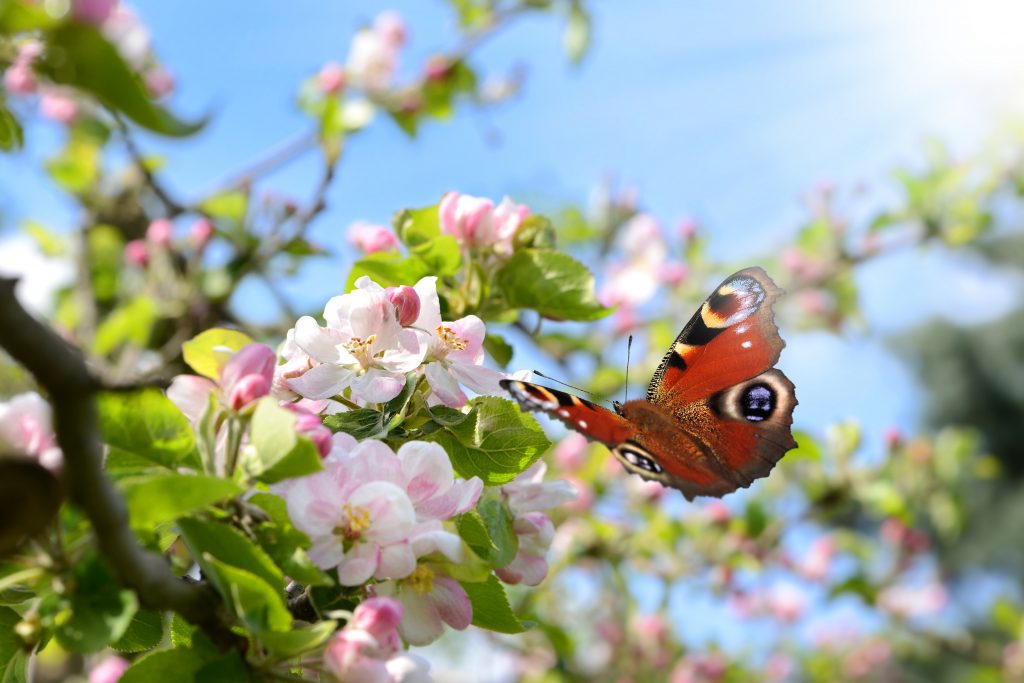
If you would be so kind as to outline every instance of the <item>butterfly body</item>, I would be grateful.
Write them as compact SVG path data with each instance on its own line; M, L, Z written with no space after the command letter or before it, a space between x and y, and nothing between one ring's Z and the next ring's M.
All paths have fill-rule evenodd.
M590 439L606 444L629 472L680 490L689 500L698 495L723 496L767 474L784 453L796 445L789 430L796 401L793 384L774 366L784 345L774 322L770 305L782 293L761 268L747 268L729 277L709 296L676 339L651 380L646 399L616 404L614 412L566 392L515 380L502 380L502 384L525 409L547 413Z

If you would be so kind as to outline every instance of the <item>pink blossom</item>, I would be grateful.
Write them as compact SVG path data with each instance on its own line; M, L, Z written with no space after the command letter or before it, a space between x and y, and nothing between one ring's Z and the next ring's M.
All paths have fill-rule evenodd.
M570 432L558 442L553 451L553 458L561 470L572 472L580 469L586 463L586 457L589 447L587 440L583 435L576 432Z
M212 223L209 219L203 217L196 220L189 229L189 240L195 250L200 251L204 249L214 234L214 227Z
M135 69L142 70L151 51L151 39L148 31L133 11L123 6L117 6L103 24L102 30L106 38L113 44L124 59Z
M39 102L40 114L46 118L65 125L73 123L78 115L79 111L77 102L62 90L48 89L43 92Z
M346 78L344 67L340 64L336 62L327 62L321 69L317 76L317 83L320 89L324 94L335 95L339 93L344 89Z
M402 327L413 325L419 316L421 308L421 303L418 294L414 288L403 285L398 287L390 287L386 288L387 295L389 299L395 307L395 313L399 323Z
M624 305L636 307L648 301L656 292L662 281L662 272L667 262L668 251L659 222L648 214L636 214L622 228L617 239L617 245L626 257L625 262L615 263L609 269L609 276L599 295L604 305Z
M399 245L398 237L390 230L384 226L361 221L357 221L350 226L348 236L350 243L366 253L372 253L397 249Z
M678 234L684 242L689 242L695 238L699 227L698 222L693 217L685 217L680 219L676 229Z
M799 302L802 309L807 313L812 315L823 316L829 312L830 306L829 299L826 294L819 290L806 290L800 293Z
M385 665L392 683L431 683L432 679L430 675L430 663L422 657L414 653L408 652L401 652L388 660Z
M764 669L765 680L771 683L777 683L790 680L794 669L794 664L791 658L781 653L773 653L768 659L765 664Z
M703 510L706 517L713 523L722 525L726 524L731 520L732 514L729 508L724 502L717 500L712 500L705 504Z
M666 284L672 286L677 286L684 282L688 276L688 269L684 264L678 261L668 261L663 265L660 275L661 280Z
M150 222L146 231L146 240L152 244L158 245L162 247L166 247L170 246L173 235L173 225L170 220L163 218L159 218Z
M443 197L439 207L439 220L442 234L452 235L462 244L473 247L494 249L497 254L510 255L513 249L513 239L521 224L530 214L529 207L514 203L506 196L497 207L488 199L450 192Z
M919 586L913 587L899 584L887 587L879 594L877 602L880 608L896 616L906 618L923 616L933 614L943 608L948 600L948 591L941 583L932 582Z
M332 432L324 426L319 416L307 408L295 403L282 402L280 405L296 415L296 432L310 439L316 447L321 456L325 457L332 451Z
M99 26L106 22L111 15L119 0L72 0L71 7L71 13L77 20Z
M383 288L365 276L357 280L355 291L331 299L325 307L324 316L327 326L321 328L312 317L304 316L298 320L294 329L293 342L316 363L303 373L287 380L287 386L300 395L314 399L329 398L350 387L353 398L373 403L385 402L397 396L405 385L406 373L421 365L426 349L417 332L402 328L395 316L395 309Z
M159 99L165 97L173 92L176 84L173 74L161 65L156 65L145 72L145 83L147 91L152 98Z
M397 628L402 618L403 608L400 602L386 597L372 597L365 600L356 607L349 627L362 630L371 634L378 642L382 646L390 649L389 655L401 648L401 643L398 639Z
M531 586L538 586L546 576L548 571L547 552L554 537L554 527L549 517L541 512L532 512L516 516L514 520L514 529L518 539L518 551L513 561L495 572L502 581L509 584L523 584Z
M503 392L498 383L505 374L482 366L484 359L483 341L485 336L485 324L473 314L452 322L441 322L440 305L436 289L436 277L430 276L421 279L414 287L421 304L420 312L413 326L425 341L424 374L430 387L433 399L453 408L461 408L468 400L461 388L461 384L480 394L499 394Z
M806 608L807 598L804 592L792 584L784 583L773 586L766 597L766 605L773 616L780 621L791 624L802 616Z
M543 481L548 467L540 460L510 482L501 486L500 490L512 511L517 514L539 511L559 506L575 499L577 494L571 484L563 480Z
M4 73L4 86L9 92L21 94L28 94L36 91L38 87L38 82L31 66L33 61L42 53L42 45L38 41L32 40L23 43L18 47L18 51L10 66Z
M404 23L400 16L393 12L384 12L377 17L371 27L360 30L352 40L346 65L346 71L351 81L369 91L374 92L384 91L391 87L398 68L400 50L406 39L406 31Z
M444 520L466 512L476 506L484 487L482 480L475 476L468 480L456 479L448 454L441 446L435 443L412 441L402 445L397 452L403 476L403 485L416 511L418 519L422 522L429 520Z
M799 562L798 571L806 578L813 581L823 581L828 575L831 564L837 550L835 539L831 536L826 535L815 539L807 553Z
M894 450L901 446L904 440L903 434L899 427L891 426L884 431L883 439L890 450Z
M223 404L235 411L242 410L260 398L269 394L277 357L273 350L262 344L249 344L231 355L221 369L218 382L192 375L180 375L174 378L166 392L169 399L195 424L208 406L210 393L214 393Z
M728 670L728 663L722 655L715 653L707 653L688 657L678 663L669 676L669 683L716 683L723 680Z
M116 683L130 666L130 662L123 658L115 655L111 655L106 657L89 672L88 683Z
M465 591L459 583L450 577L439 573L428 565L420 565L409 577L401 581L391 581L377 585L377 594L394 597L402 603L404 611L399 631L403 638L412 645L426 645L440 637L443 633L445 624L457 630L463 630L469 626L472 620L472 606Z
M892 650L890 644L879 638L872 638L858 645L848 654L844 663L844 671L847 677L853 679L865 677L873 671L887 664L892 659Z
M52 424L52 410L50 404L35 392L26 392L12 397L6 401L0 401L0 455L10 454L25 455L36 458L41 465L53 471L59 471L63 463L62 451L57 443Z
M368 633L362 630L346 628L334 635L329 642L323 654L324 666L337 680L354 683L391 683L385 664L385 659L373 655L377 649L377 641Z
M443 55L431 55L426 61L424 67L424 75L425 79L432 82L436 82L445 80L451 72L451 65L447 57Z
M139 239L129 241L125 244L124 255L127 262L138 267L146 267L149 262L149 253L146 241Z

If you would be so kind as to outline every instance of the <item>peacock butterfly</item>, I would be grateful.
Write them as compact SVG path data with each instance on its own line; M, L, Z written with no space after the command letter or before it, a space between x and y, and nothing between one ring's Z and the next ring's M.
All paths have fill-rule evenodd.
M524 409L546 413L592 440L605 444L628 471L681 491L689 501L699 495L720 497L767 475L784 454L797 445L790 432L796 399L793 385L781 371L773 368L784 346L770 308L782 292L761 267L750 267L733 274L713 291L679 334L651 379L645 399L615 403L613 412L575 395L527 382L505 379L500 383Z

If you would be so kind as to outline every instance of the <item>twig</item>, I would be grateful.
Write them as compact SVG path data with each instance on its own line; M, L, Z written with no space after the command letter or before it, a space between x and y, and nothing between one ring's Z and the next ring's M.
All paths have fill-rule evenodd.
M221 603L217 594L207 584L188 584L175 575L164 558L143 548L129 527L127 509L122 497L102 471L102 453L92 395L103 387L89 371L79 353L53 332L27 313L15 297L16 279L0 278L0 345L33 375L40 386L48 392L53 408L56 437L64 455L65 475L71 498L85 513L92 524L97 544L121 584L136 591L142 604L153 609L174 611L205 630L215 642L224 647L233 645L238 640L220 619L219 612Z
M148 166L133 137L130 129L120 116L112 112L114 120L123 140L126 150L148 186L154 194L164 205L168 218L173 218L187 211L186 207L175 199L171 195L157 179Z

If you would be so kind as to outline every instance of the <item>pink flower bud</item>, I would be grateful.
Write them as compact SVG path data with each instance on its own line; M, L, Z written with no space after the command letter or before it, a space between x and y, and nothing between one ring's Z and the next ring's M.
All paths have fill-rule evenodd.
M147 91L152 98L159 99L164 97L172 93L176 85L174 77L167 69L162 66L158 65L146 71L145 78L145 83Z
M397 249L399 244L397 236L386 227L358 220L349 227L348 236L350 243L366 253Z
M407 30L405 22L398 13L391 11L384 11L375 18L373 25L374 32L378 34L386 43L396 48L404 44L407 38Z
M317 82L320 89L324 94L332 95L340 93L344 89L346 82L346 75L343 66L336 62L329 62L322 67L317 77Z
M149 255L147 243L140 239L130 240L125 246L124 253L126 261L131 264L140 267L146 267L149 262Z
M671 286L676 286L685 281L688 275L688 270L686 266L680 262L676 261L671 261L663 265L660 275L660 279L665 283Z
M684 241L689 242L695 238L698 230L698 224L696 220L690 217L687 217L680 220L677 227L678 234Z
M726 504L720 501L711 501L704 507L704 511L709 520L717 524L727 524L731 519L732 515L730 510Z
M390 635L394 633L401 621L404 609L402 603L391 597L372 597L365 600L356 607L349 627L364 630L372 635L380 642L387 640Z
M152 221L149 225L146 232L146 240L152 244L167 247L171 244L173 232L173 225L169 219L161 218Z
M75 100L57 91L47 91L42 96L39 103L40 114L45 117L62 124L67 125L73 123L79 114L78 105Z
M204 217L196 220L189 229L189 239L194 249L201 251L206 245L212 237L214 233L214 227L211 221Z
M265 376L256 374L250 374L239 379L231 388L228 398L228 404L233 410L238 411L264 396L269 395L271 384Z
M403 285L398 287L388 287L386 291L388 298L395 307L396 317L403 327L413 324L419 316L421 307L421 302L419 296L413 287Z
M260 376L266 379L269 386L273 379L274 369L276 365L276 354L270 347L254 343L246 346L234 353L224 366L221 372L221 386L230 394L237 383L247 376L252 375Z
M35 75L30 66L26 64L16 62L7 69L4 74L4 86L10 92L20 94L29 94L33 92L37 89L38 85Z
M901 431L898 427L890 426L885 430L883 438L888 449L894 450L900 447L903 442L903 436Z
M461 242L468 244L475 244L477 232L491 232L484 225L492 220L493 204L489 199L464 195L454 192L450 192L444 196L439 206L439 220L442 234L452 235Z
M439 55L433 55L427 59L424 68L424 75L426 80L434 82L445 80L451 71L451 65L449 61L445 56Z
M71 12L75 19L82 22L99 26L107 21L118 3L118 0L72 0L71 5Z
M330 453L332 446L332 432L323 425L319 416L298 405L293 403L281 402L282 407L296 414L296 431L303 436L307 437L313 442L321 456L325 457Z
M128 661L116 655L112 655L106 657L96 666L90 671L88 679L89 683L116 683L130 666Z

